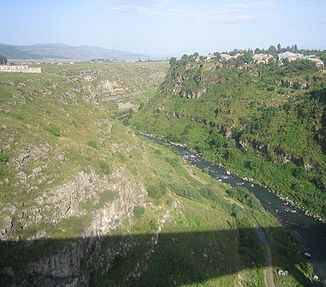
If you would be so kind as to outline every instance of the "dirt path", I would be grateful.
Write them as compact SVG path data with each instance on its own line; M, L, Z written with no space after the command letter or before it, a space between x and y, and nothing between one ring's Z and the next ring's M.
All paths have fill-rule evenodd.
M273 281L272 263L272 258L270 248L268 242L263 246L264 248L265 254L266 266L264 272L264 276L265 286L268 287L275 287L274 280Z
M265 235L264 231L258 225L257 230L257 234L264 250L265 256L265 263L264 278L265 286L268 287L275 287L274 281L273 278L272 261L272 257L270 247ZM257 223L258 224L257 220L254 218Z
M194 172L188 165L188 164L182 166L187 170L187 171L189 175L190 176L196 180L197 181L205 185L205 184L209 184L204 180L202 179L194 173Z

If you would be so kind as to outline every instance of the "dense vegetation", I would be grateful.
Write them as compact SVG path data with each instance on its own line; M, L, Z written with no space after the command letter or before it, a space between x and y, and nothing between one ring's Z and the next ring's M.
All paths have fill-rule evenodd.
M0 65L6 65L7 63L8 62L6 57L0 55Z
M290 199L313 214L326 218L326 187L325 138L326 111L325 107L326 91L325 74L316 68L314 63L307 60L285 61L280 67L275 60L265 64L254 64L250 59L252 52L247 51L242 58L232 59L222 65L217 61L209 63L198 63L194 61L196 55L184 56L178 61L171 59L169 72L155 99L126 121L139 130L164 137L168 140L185 144L211 160L222 163L243 176L253 178L266 185L280 195Z

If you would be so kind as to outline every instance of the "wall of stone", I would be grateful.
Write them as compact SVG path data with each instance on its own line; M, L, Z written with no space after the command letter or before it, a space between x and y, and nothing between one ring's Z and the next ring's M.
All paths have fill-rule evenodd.
M34 68L36 67L29 67L26 65L0 65L0 72L14 72L31 73L41 73L41 69L40 67Z

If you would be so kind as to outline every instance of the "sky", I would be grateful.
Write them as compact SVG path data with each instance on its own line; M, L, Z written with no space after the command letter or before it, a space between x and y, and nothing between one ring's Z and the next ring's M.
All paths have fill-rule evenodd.
M0 0L0 43L26 45L41 43L63 43L76 46L89 45L140 53L151 55L179 55L197 52L204 54L235 49L264 48L280 43L282 47L295 44L300 48L307 48L326 49L326 0L250 0L246 1L234 0L224 1L212 0L83 0Z

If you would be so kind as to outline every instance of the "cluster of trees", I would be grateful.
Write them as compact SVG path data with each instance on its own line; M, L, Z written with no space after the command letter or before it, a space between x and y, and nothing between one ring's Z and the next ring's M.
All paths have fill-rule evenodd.
M299 47L295 44L291 46L283 47L281 47L281 44L277 44L277 46L271 45L268 49L264 49L256 48L255 50L247 49L249 50L235 49L227 53L231 55L232 56L238 54L243 54L246 52L248 52L254 54L270 54L274 56L276 58L278 54L288 51L295 53L304 53L302 52L306 50L301 50L297 48Z
M183 65L185 65L189 62L195 62L195 61L197 58L204 59L206 58L203 56L199 56L199 54L198 52L194 52L196 53L190 55L184 54L179 61L178 61L176 57L174 57L170 58L170 66L174 66L178 64Z
M315 63L311 61L306 59L302 59L293 61L289 61L288 59L284 59L283 61L284 69L287 71L285 72L290 72L299 73L306 70L314 70L316 69L316 65Z
M249 64L253 64L254 60L253 56L258 53L269 54L275 56L269 60L267 65L264 65L265 71L276 72L280 76L284 76L288 73L300 74L305 71L313 71L317 69L315 62L305 59L299 59L295 61L290 61L286 59L283 59L283 65L279 66L277 63L278 58L278 54L285 51L296 52L306 55L311 55L313 54L320 57L325 63L326 59L326 51L312 50L301 50L295 45L289 46L283 49L279 43L276 47L272 45L266 50L257 48L254 50L249 49L245 50L235 49L227 53L231 55L241 54L236 58L228 59L227 63L237 67ZM184 54L179 61L174 57L170 59L170 67L174 70L181 68L182 72L183 67L190 63L194 63L198 59L203 62L207 58L204 56L200 56L198 52L188 55ZM219 51L214 53L216 57L211 60L220 62L221 59Z
M266 50L267 49L262 49L256 48L254 52L256 53L254 54L270 54L274 56L275 57L277 57L278 54L288 51L295 53L299 53L301 51L297 48L299 47L295 44L291 46L283 47L281 47L281 44L277 44L277 46L272 45Z
M0 64L2 65L6 65L8 62L7 58L3 56L0 55Z

